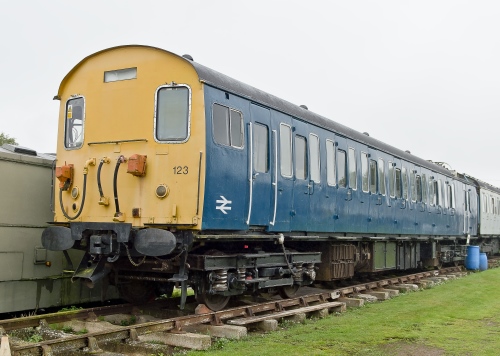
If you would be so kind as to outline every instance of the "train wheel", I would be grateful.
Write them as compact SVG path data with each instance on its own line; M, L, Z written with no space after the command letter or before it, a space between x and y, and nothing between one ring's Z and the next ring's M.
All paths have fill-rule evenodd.
M202 294L198 294L196 295L196 299L198 303L204 304L210 309L213 311L219 311L225 308L228 303L230 299L230 296L217 295L217 294L213 295L209 295L209 294L204 293Z
M293 285L291 286L283 286L279 288L279 295L284 299L290 298L294 297L297 292L299 288L299 286L297 285Z
M154 285L149 282L145 281L139 281L133 280L131 281L126 281L119 283L117 287L119 292L120 297L130 303L144 303L149 301L155 296L154 289Z

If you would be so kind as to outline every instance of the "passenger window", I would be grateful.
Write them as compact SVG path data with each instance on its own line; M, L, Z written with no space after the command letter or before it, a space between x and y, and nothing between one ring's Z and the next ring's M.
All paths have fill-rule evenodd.
M422 202L422 186L421 177L418 175L416 175L415 181L415 185L416 201L421 202Z
M416 178L416 174L415 172L411 172L410 177L410 182L411 200L414 202L418 201L417 200L417 193Z
M190 94L189 88L185 86L167 86L160 87L157 91L155 118L156 127L155 129L157 141L170 141L183 142L187 140L189 133Z
M320 183L320 150L319 139L317 135L311 134L309 136L309 146L310 168L311 180L316 183Z
M349 186L354 190L358 189L357 188L357 169L356 164L355 149L351 148L349 148L348 164L349 174Z
M328 185L333 186L337 185L336 184L336 173L335 150L335 146L334 142L330 140L326 140L327 168L327 181Z
M384 163L385 163L383 159L379 159L378 162L378 174L379 190L380 194L384 195L385 197L386 193L386 189L385 174L384 168L385 169Z
M449 208L449 201L447 195L448 190L447 189L447 185L445 181L442 182L441 191L441 201L445 208Z
M437 183L431 179L429 182L429 193L430 205L435 206L436 204L436 187L435 183Z
M308 176L307 167L307 142L305 137L300 136L296 135L295 138L295 176L297 179L301 179L305 180Z
M395 170L395 195L397 198L401 198L402 197L402 193L401 176L401 170L397 168Z
M408 177L406 167L402 167L402 191L403 197L404 199L408 199Z
M81 147L83 143L84 131L84 114L85 112L84 107L85 101L83 97L76 97L78 98L73 98L67 101L66 106L65 134L65 139L64 143L66 148L71 149L75 149Z
M389 176L389 183L390 197L395 197L395 176L393 163L390 161L388 162L389 166L389 172L388 170Z
M269 166L268 162L269 152L268 127L264 125L256 123L253 130L253 146L254 168L256 172L264 173L268 172Z
M337 155L337 161L338 167L337 165L338 179L338 183L339 187L346 187L347 185L346 179L347 175L346 153L346 152L342 150L338 150Z
M435 181L436 202L437 205L441 206L443 201L443 197L442 188L441 179L437 179L439 180Z
M213 125L213 134L215 142L224 145L239 148L243 147L243 123L242 114L235 110L218 104L214 104L212 117Z
M282 123L280 126L280 161L281 175L285 177L292 177L292 131L290 126Z
M370 193L375 194L377 193L377 162L374 160L370 160Z
M449 186L448 184L448 192L449 206L450 208L454 208L455 207L454 200L454 186L450 184Z
M368 157L367 153L361 152L361 165L362 185L362 191L364 192L368 192L369 190L369 174L368 161Z
M424 203L428 203L428 196L427 192L428 188L426 174L422 174L422 200Z

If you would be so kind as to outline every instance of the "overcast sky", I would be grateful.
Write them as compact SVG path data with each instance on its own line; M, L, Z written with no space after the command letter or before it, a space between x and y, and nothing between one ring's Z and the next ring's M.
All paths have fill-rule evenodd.
M296 104L306 104L310 110L390 144L426 159L446 162L455 168L500 187L500 160L498 156L500 117L500 1L312 1L233 1L125 1L46 1L0 0L0 72L0 131L16 138L19 144L44 152L55 152L59 102L52 99L66 73L83 58L102 49L124 44L138 44L155 46L180 54L190 53L197 62Z

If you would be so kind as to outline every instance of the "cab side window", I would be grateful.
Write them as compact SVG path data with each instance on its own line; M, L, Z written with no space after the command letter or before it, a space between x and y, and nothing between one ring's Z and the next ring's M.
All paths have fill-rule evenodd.
M78 98L73 98L67 101L66 106L65 134L65 140L64 144L67 149L76 149L81 147L83 143L84 131L84 107L85 101L83 97L76 97Z

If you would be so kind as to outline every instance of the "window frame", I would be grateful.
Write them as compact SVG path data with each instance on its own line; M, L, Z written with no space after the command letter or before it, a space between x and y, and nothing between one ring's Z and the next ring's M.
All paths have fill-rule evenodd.
M395 166L392 161L388 161L388 165L389 169L388 168L389 182L389 195L391 198L395 198L396 197L395 190Z
M346 188L348 187L348 180L347 182L348 176L348 165L347 161L348 159L346 150L341 149L337 149L337 159L336 161L337 165L336 169L337 175L336 174L338 188L339 187ZM343 155L344 159L343 160L344 169L343 170L343 176L344 182L341 186L340 181L340 176L339 174L341 171L338 166L338 164L341 160L339 159L339 155ZM341 154L339 153L342 152Z
M337 186L337 169L336 150L336 146L335 141L334 141L330 139L326 139L325 143L326 155L327 185L330 186ZM329 152L328 146L330 142L332 148L330 152L332 152L329 156L328 152ZM331 175L330 171L333 171L333 184L331 178Z
M380 158L379 158L377 163L378 163L377 169L378 189L379 192L382 196L386 196L387 189L386 185L385 176L385 163L384 159ZM382 185L383 187L383 193L382 190Z
M349 187L353 190L357 190L357 171L356 152L355 148L351 147L348 147L347 158L347 166L348 180L347 182ZM351 179L351 174L354 173L354 184L352 184ZM353 160L354 165L351 165L351 163L352 159ZM351 167L355 168L352 172ZM352 158L351 157L351 151L352 153Z
M191 131L191 124L192 102L192 91L189 85L185 84L165 84L158 87L155 92L154 112L154 116L153 135L155 142L162 144L181 144L186 142L189 140ZM158 94L162 89L167 88L177 88L179 87L183 87L188 89L188 99L187 122L187 129L186 138L182 140L161 140L157 138L158 100Z
M244 120L242 111L238 110L227 105L222 104L215 101L212 105L212 138L216 144L221 146L228 147L236 149L243 150L245 146L244 127ZM216 105L228 109L228 115L229 113L228 122L228 130L229 146L216 140L215 138L214 111L214 106ZM232 127L231 112L238 113L240 117L241 129L240 134L241 142L242 146L237 146L233 145L232 141Z
M86 100L84 96L82 95L75 95L74 96L70 96L67 101L66 99L64 117L65 118L64 123L64 136L63 143L65 150L76 150L82 148L85 138L85 129L86 107ZM84 99L83 100L82 121L81 127L82 125L82 132L81 137L82 135L81 144L78 146L68 147L67 142L67 131L68 125L67 127L68 120L67 116L68 112L68 104L71 100L75 100L80 98Z
M402 198L405 200L409 200L409 190L408 175L408 171L406 167L404 166L403 165L401 169L402 191Z
M252 158L253 170L258 173L268 173L270 170L270 154L271 150L269 137L270 133L270 129L268 125L259 122L255 122L252 128L253 132L252 133L252 153L253 157ZM257 153L255 141L257 136L256 134L256 130L259 126L266 130L266 139L265 144L266 142L265 161L265 171L257 170L258 165L256 161ZM260 170L260 165L259 168Z
M309 165L310 180L316 183L321 183L321 166L320 139L318 135L313 133L309 133L309 140L308 149L309 157L308 161ZM317 148L316 152L313 152L313 141L316 141L316 148ZM317 160L312 161L315 153L317 156ZM313 164L317 164L317 166L313 167ZM314 175L318 175L313 177L313 172L315 171Z
M294 175L294 164L293 143L293 130L291 125L286 123L280 123L279 127L280 131L280 147L279 145L280 151L279 159L280 161L280 173L282 177L287 178L292 178ZM282 139L282 133L281 128L286 126L289 130L289 149L290 155L289 159L290 167L290 175L287 175L283 174L283 164L282 166L283 160Z
M368 169L369 173L368 172L369 180L369 190L370 194L375 194L379 193L379 184L380 186L378 175L378 161L374 159L369 159L368 165ZM372 170L373 166L375 168L374 175L372 175ZM372 191L372 187L374 187L374 191ZM374 182L371 181L374 180Z
M307 181L309 177L309 167L308 146L308 138L304 136L296 134L293 138L294 142L293 158L294 162L294 169L293 171L295 179L305 180ZM304 167L304 177L302 178L297 177L297 166L298 168L297 161L297 143L296 145L297 139L305 141L304 142L304 160L305 158Z
M362 192L367 193L370 191L370 186L369 177L370 173L369 166L369 162L368 153L367 153L363 151L360 152L361 168L362 187Z

